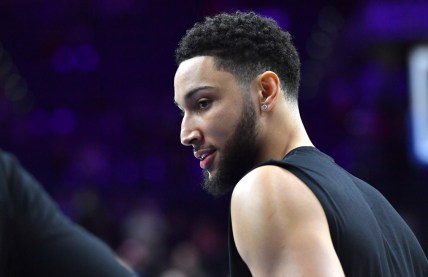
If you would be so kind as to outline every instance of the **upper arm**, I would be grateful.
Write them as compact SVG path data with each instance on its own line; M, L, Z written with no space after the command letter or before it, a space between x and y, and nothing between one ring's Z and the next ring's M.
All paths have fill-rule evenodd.
M14 237L7 237L11 242L13 239L13 251L16 251L19 262L13 264L24 272L36 273L37 276L120 276L127 277L134 276L132 272L120 264L112 250L102 241L70 221L61 211L56 203L47 193L36 179L22 167L16 158L0 151L0 188L6 192L0 198L4 197L0 204L6 204L8 211L0 210L0 217L7 218L6 234Z
M290 172L275 166L262 166L249 173L238 183L232 195L231 209L233 234L238 251L254 276L344 276L343 271L331 241L328 224L323 208L311 190Z
M70 229L70 221L61 212L57 204L44 189L40 183L24 168L14 156L2 153L2 165L5 175L2 181L7 191L7 198L5 201L8 207L8 217L14 222L15 230L15 235L27 245L36 245L50 239L50 237L65 233Z

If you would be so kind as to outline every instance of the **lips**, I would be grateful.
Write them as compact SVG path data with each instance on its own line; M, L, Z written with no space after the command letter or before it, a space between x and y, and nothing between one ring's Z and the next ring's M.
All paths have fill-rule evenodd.
M207 148L205 149L200 149L196 151L194 151L194 155L196 158L200 160L200 166L203 170L204 169L208 168L211 164L213 162L214 158L215 149Z

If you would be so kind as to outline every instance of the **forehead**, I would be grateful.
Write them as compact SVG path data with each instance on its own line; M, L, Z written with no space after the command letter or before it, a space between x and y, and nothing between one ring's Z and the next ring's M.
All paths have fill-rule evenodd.
M217 69L214 63L214 58L210 56L199 56L184 61L180 64L176 72L174 80L175 100L178 104L188 91L189 92L202 87L208 87L219 88L226 87L230 88L234 86L238 87L234 75L228 72Z
M217 71L214 65L214 58L210 56L197 56L181 62L176 72L175 78L175 82L179 81L183 81L183 79L199 78L213 71Z

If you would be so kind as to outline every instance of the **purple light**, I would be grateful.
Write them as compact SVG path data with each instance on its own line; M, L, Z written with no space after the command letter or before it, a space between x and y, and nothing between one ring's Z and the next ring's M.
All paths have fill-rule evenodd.
M65 73L70 71L75 67L76 63L77 63L76 58L72 49L68 47L60 47L54 54L52 62L54 70L61 73Z
M117 180L116 182L121 186L124 185L132 185L136 183L137 183L140 178L140 169L138 164L135 160L126 159L121 161L115 166L115 176Z
M53 132L57 134L65 135L66 134L70 134L74 130L76 125L76 121L75 116L73 112L67 109L61 108L63 109L58 109L55 111L51 120L51 127Z
M96 67L98 63L99 58L96 49L92 46L88 44L82 44L82 45L78 47L75 53L76 57L76 68L77 68L82 71L85 72L93 71Z
M75 49L68 47L62 47L57 50L54 55L52 60L52 64L55 71L61 73L66 73L74 70L78 70L84 72L88 72L94 70L98 64L99 58L98 54L96 50L92 45L88 44L82 44Z
M427 31L428 27L428 20L426 19L428 12L428 3L389 3L388 4L382 3L375 3L368 5L364 14L365 25L366 30L369 30L372 36L375 37L379 36L385 38L409 38L416 37L421 35L426 38L428 35Z
M133 0L103 0L98 2L95 7L102 15L111 16L120 15L128 12L132 10L133 6L135 6L135 1Z
M276 8L264 8L260 10L259 13L264 16L269 17L275 20L281 28L283 28L286 30L291 26L289 17L284 9Z
M142 165L144 178L150 181L160 183L164 182L166 174L166 167L164 159L160 157L154 156L148 156L143 162L143 167Z
M27 124L28 132L32 135L36 137L42 137L46 136L49 132L49 117L48 113L43 110L37 110L33 112L32 112L29 118L28 125Z

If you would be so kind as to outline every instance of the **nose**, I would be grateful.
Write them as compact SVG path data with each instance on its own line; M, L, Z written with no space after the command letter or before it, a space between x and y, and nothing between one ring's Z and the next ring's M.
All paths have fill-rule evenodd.
M196 147L194 146L198 145L201 140L201 133L192 121L185 115L183 118L181 126L180 139L182 144L186 146L191 146Z

